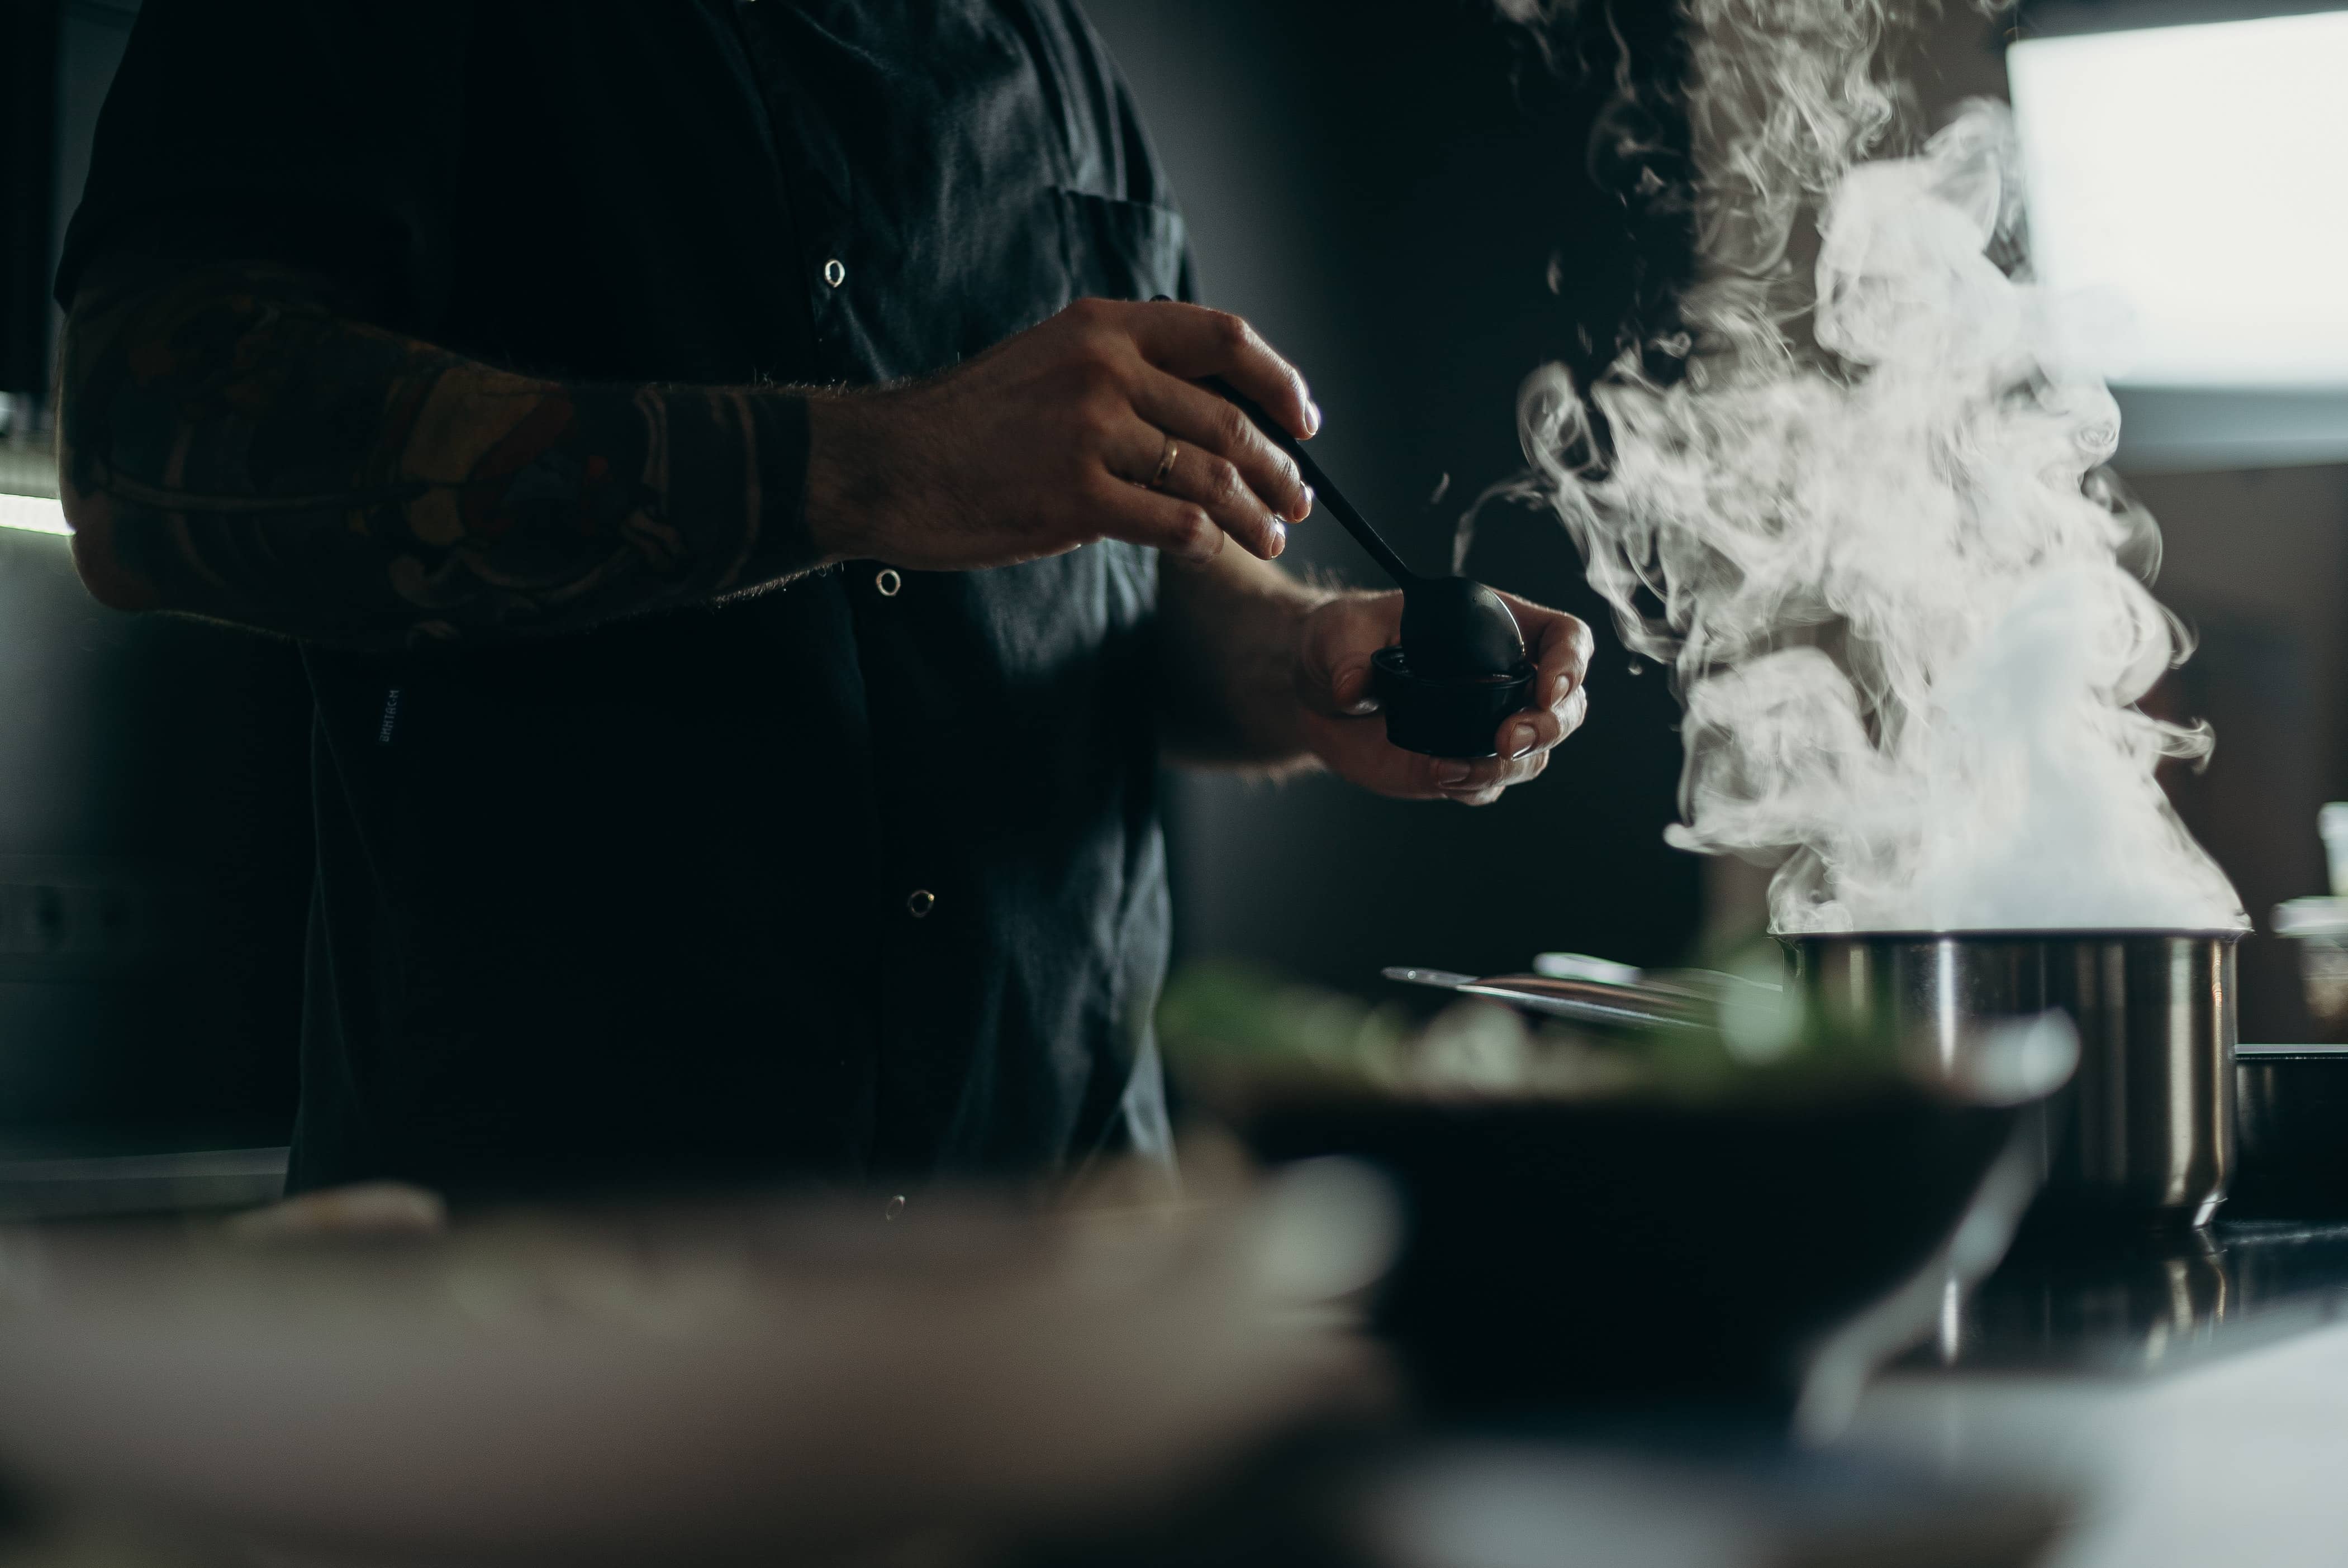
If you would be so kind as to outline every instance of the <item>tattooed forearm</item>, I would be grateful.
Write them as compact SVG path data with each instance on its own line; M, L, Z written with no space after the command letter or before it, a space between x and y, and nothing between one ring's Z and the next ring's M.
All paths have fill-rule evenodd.
M84 286L69 321L62 372L61 481L83 575L108 603L179 610L335 645L378 648L573 631L626 615L759 588L817 564L802 519L807 417L800 397L778 389L572 385L506 373L339 314L318 284L282 269L246 265L179 271L160 282L134 274Z

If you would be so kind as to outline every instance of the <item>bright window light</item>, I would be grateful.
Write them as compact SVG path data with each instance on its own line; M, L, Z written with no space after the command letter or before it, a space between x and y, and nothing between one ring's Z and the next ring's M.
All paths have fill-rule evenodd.
M2348 13L2331 13L2024 40L2008 50L2008 69L2028 182L2033 257L2039 277L2058 289L2089 293L2079 313L2113 323L2091 352L2112 380L2143 385L2348 388Z
M55 498L0 493L0 528L60 535L70 533L58 501Z

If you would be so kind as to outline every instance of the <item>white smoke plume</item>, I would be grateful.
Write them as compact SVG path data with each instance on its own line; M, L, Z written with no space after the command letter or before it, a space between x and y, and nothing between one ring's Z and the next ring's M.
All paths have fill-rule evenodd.
M2034 286L2023 263L2017 163L2003 107L1976 103L1910 158L1865 159L1899 128L1903 95L1882 76L1886 0L1688 0L1697 244L1706 272L1684 301L1687 375L1667 386L1644 375L1634 351L1583 397L1555 365L1528 381L1519 412L1534 490L1563 517L1632 650L1673 665L1688 712L1680 846L1781 863L1770 896L1778 931L2105 927L2232 928L2246 925L2237 896L2171 810L2153 774L2161 758L2207 755L2209 731L2159 723L2135 706L2190 641L2145 585L2158 559L2157 528L2102 466L2117 443L2118 412L2104 385L2069 363L2064 303ZM1811 289L1787 259L1806 218L1816 225Z

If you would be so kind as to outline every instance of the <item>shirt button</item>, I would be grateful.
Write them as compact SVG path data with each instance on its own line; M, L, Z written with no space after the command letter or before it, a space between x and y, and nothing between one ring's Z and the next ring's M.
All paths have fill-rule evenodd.
M902 588L902 579L896 569L884 568L877 575L874 580L877 591L883 597L895 597Z
M885 1220L892 1221L901 1216L906 1208L907 1199L903 1194L897 1194L891 1197L884 1205L883 1215Z
M846 270L842 261L836 258L827 261L823 270L823 278L831 288L837 289L844 283Z
M925 917L934 907L937 900L933 893L925 889L915 889L907 898L906 907L911 917L917 919Z

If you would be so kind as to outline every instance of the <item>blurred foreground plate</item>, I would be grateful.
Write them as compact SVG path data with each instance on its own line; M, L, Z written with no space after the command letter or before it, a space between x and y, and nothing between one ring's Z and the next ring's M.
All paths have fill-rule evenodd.
M71 1498L130 1508L263 1545L275 1560L380 1563L761 1557L806 1562L880 1540L985 1538L1148 1502L1362 1379L1365 1355L1297 1254L1296 1237L1330 1218L1324 1191L1172 1210L1035 1216L978 1203L939 1203L885 1225L869 1206L570 1214L479 1223L434 1241L252 1247L214 1233L168 1227L0 1230L0 1467Z

